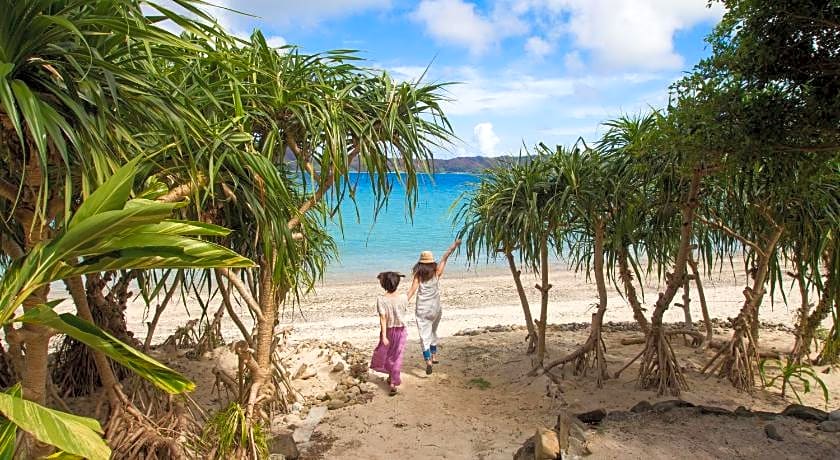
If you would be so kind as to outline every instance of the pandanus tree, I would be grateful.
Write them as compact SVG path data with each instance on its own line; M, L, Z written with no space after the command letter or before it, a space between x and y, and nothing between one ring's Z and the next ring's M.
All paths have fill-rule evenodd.
M150 75L149 62L163 55L175 66L186 53L198 51L195 46L157 27L141 12L141 2L126 0L80 1L41 0L29 2L4 1L0 6L4 12L0 21L0 163L0 206L4 210L3 251L10 259L17 260L41 243L49 241L68 221L70 215L84 198L125 160L147 152L157 164L169 161L171 148L181 137L196 135L183 126L186 110L172 103ZM10 374L21 378L24 397L38 403L45 403L47 384L47 347L51 331L45 325L27 324L21 328L18 343L10 343L11 362L17 363ZM42 285L25 299L23 306L26 311L46 301L49 285ZM163 139L157 136L160 123L180 122L182 129ZM92 319L84 305L77 305L79 315L88 321ZM112 380L106 388L113 403L118 403ZM107 361L99 355L100 373L106 373ZM17 337L7 325L5 338ZM78 287L79 274L67 278ZM177 193L162 201L175 201Z
M484 257L488 259L502 254L508 263L521 304L528 332L528 353L536 351L535 364L540 367L545 359L546 347L545 339L550 285L549 280L550 254L553 248L561 248L561 234L564 227L565 216L557 213L556 200L559 193L551 177L553 173L549 159L542 148L537 155L520 157L518 161L487 170L473 190L463 197L454 221L460 225L459 236L465 244L467 259L474 262ZM527 267L542 278L536 287L540 292L540 311L538 320L533 320L528 298L521 277L521 266Z
M694 237L695 212L698 206L704 177L709 174L710 165L704 155L705 150L688 145L681 132L685 123L690 123L692 112L687 106L694 102L689 96L678 100L679 108L659 117L657 121L657 136L648 149L639 156L639 161L647 165L642 172L651 182L655 191L653 198L655 212L647 222L653 230L647 234L645 247L656 257L658 270L665 282L664 290L660 292L654 305L644 347L641 356L638 384L641 388L656 388L659 394L667 392L677 396L687 386L669 341L663 321L664 315L678 291L684 286ZM687 112L689 120L681 119ZM672 271L664 271L670 264Z
M823 267L826 260L820 251L828 248L821 244L836 222L838 195L836 171L826 164L824 155L804 154L789 156L776 154L758 158L730 177L720 193L729 198L724 206L716 212L714 220L703 219L708 226L727 235L743 245L747 270L752 278L752 284L744 289L745 302L735 322L733 336L719 354L720 360L713 359L707 367L727 378L739 389L748 390L754 385L758 369L757 357L760 306L767 290L771 292L783 282L783 264L786 258L791 258L803 299L806 303L811 286L804 279L813 273L822 288L822 271L827 270L830 277L834 269L830 262ZM793 354L803 353L802 347L810 340L800 338ZM800 307L800 322L807 321L807 307ZM832 294L820 291L830 299Z
M325 201L333 205L354 194L349 172L358 165L368 172L380 204L386 200L393 179L406 181L410 206L414 201L417 169L431 156L432 148L447 141L452 132L440 109L440 85L396 83L389 76L353 65L357 57L340 53L309 55L268 47L259 33L249 42L238 41L214 27L193 2L178 1L198 19L184 18L158 6L159 16L144 17L138 1L46 1L6 3L0 26L0 122L0 157L5 165L0 190L5 214L11 216L3 230L3 252L15 260L40 241L49 238L95 184L105 179L121 161L147 151L151 160L141 167L149 178L149 197L166 204L190 197L192 205L178 211L205 222L227 222L241 231L235 237L219 239L251 254L260 268L239 273L219 270L257 315L257 335L252 339L242 326L243 335L254 345L254 354L245 357L252 379L246 402L250 418L258 419L260 402L271 398L262 392L271 370L270 358L278 309L288 293L306 289L322 271L331 246L323 227L330 214ZM44 402L48 328L27 324L23 373L24 397ZM110 397L120 400L112 370L105 359L94 355L100 377ZM177 37L153 25L161 19L170 19L193 35ZM81 315L86 298L78 279L69 284ZM24 303L27 309L46 300L46 287L42 287ZM399 165L407 174L389 176ZM291 167L284 161L288 153L296 160Z
M355 186L351 173L356 168L366 172L379 205L385 202L396 179L404 182L409 207L413 206L417 186L416 173L431 157L433 148L446 144L452 133L440 108L440 85L395 82L390 76L354 66L355 56L338 53L306 56L295 49L274 50L258 32L245 47L217 46L209 64L217 69L199 75L188 71L183 83L199 93L205 87L201 80L213 86L234 86L219 99L221 109L211 100L202 111L220 119L234 119L251 138L241 155L227 159L220 169L239 168L252 174L248 180L235 173L238 182L225 180L223 174L213 179L216 189L202 201L217 211L212 221L243 229L247 237L232 241L233 247L254 257L260 267L251 273L252 283L245 283L232 272L221 271L255 312L257 325L253 361L249 361L251 389L243 403L250 418L259 414L260 402L272 400L267 380L271 374L271 359L279 308L291 295L309 289L323 272L329 241L324 232L324 224L331 214L329 206L336 207L345 199L353 199ZM389 175L400 168L401 174ZM290 165L287 155L295 160Z
M571 262L577 269L582 268L594 277L598 295L597 309L592 315L589 335L586 341L573 352L545 365L547 371L559 365L572 364L575 374L585 374L591 367L594 371L597 387L601 387L605 379L609 378L606 365L606 347L601 334L602 321L607 307L607 290L605 260L615 223L617 201L624 191L622 186L629 175L616 174L618 163L610 155L583 145L569 149L558 146L552 154L550 162L553 172L550 179L555 181L558 194L555 205L568 216L563 243L569 247Z
M41 287L68 277L119 269L142 269L228 267L247 267L254 264L230 250L197 238L225 236L229 231L215 225L170 219L174 210L183 205L156 202L140 198L130 199L138 168L135 160L121 168L78 207L49 241L42 241L8 266L0 283L0 322L5 326L18 323L39 325L55 332L71 336L132 371L167 393L177 394L192 390L195 385L179 374L123 343L84 318L89 312L57 314L53 309L64 299L33 305L16 317L16 310ZM0 397L0 411L8 420L3 422L0 452L15 453L15 433L18 427L39 441L55 446L67 454L92 459L108 459L112 451L101 438L103 431L97 421L50 410L37 402L21 400L20 384ZM34 456L45 453L38 445L30 444L20 449L24 456ZM183 454L183 448L175 443L166 449L172 455ZM13 334L26 334L24 329L6 329Z
M744 246L753 281L744 291L746 299L727 350L721 352L720 373L728 377L736 387L747 389L753 385L755 370L755 341L758 337L759 311L767 282L772 287L781 277L780 261L788 257L793 261L801 292L807 293L805 275L821 272L820 265L832 259L822 257L818 241L827 241L822 226L833 219L836 196L833 185L840 142L840 100L839 96L837 27L840 10L831 2L773 2L725 0L728 11L709 39L714 54L696 67L693 75L683 80L698 89L695 99L703 101L709 123L694 126L697 132L708 132L707 150L717 156L721 175L712 183L721 183L722 192L729 200L723 209L737 211L719 221L703 219L708 226L733 238ZM800 329L808 322L804 316L808 306L800 307ZM836 273L836 266L828 265L825 269L830 274ZM803 236L786 234L796 228Z

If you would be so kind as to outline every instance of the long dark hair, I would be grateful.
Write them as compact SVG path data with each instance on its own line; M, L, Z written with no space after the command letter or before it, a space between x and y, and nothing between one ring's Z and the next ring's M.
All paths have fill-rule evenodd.
M413 268L413 276L419 279L422 283L428 281L435 277L437 269L437 265L436 261L431 263L417 263Z

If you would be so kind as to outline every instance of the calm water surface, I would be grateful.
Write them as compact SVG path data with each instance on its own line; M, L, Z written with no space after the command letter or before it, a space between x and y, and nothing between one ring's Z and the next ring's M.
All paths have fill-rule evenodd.
M421 176L417 204L412 221L405 200L405 188L396 181L396 175L391 176L394 186L387 209L382 209L374 221L375 202L367 176L359 177L356 199L358 218L352 202L346 200L341 207L343 231L335 221L328 226L339 248L339 260L328 267L327 279L372 276L381 271L390 270L408 273L422 250L431 250L438 258L452 242L457 232L453 225L453 218L457 210L453 205L464 192L470 190L481 177L468 174L437 174ZM453 269L466 270L466 258L461 254L450 259Z

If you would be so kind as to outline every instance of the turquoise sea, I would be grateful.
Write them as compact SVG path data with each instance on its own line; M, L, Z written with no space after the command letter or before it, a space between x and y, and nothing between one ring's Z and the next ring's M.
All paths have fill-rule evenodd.
M457 232L453 225L453 217L457 209L451 206L466 191L479 181L479 176L468 174L448 174L423 175L419 177L419 194L412 221L406 203L404 186L397 181L396 175L390 175L394 186L387 205L374 220L375 204L370 183L366 175L350 178L358 181L355 204L358 209L358 219L352 202L346 199L341 206L343 232L336 222L329 224L329 231L336 241L339 251L339 260L329 266L326 279L372 277L381 271L390 270L409 273L422 250L432 250L437 258L452 242ZM450 260L451 268L458 270L466 269L465 256L455 254Z

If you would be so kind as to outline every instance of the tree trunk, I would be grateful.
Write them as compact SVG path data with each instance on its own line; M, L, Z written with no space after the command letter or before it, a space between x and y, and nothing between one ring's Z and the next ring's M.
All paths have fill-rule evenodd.
M548 272L549 268L548 257L548 234L544 233L541 237L540 243L541 283L535 287L541 292L541 302L538 343L537 350L537 366L541 367L544 362L546 351L547 312L548 310L548 294L552 286L548 282L549 275Z
M644 314L644 310L638 298L638 296L632 281L633 277L632 273L630 269L627 257L627 249L623 247L618 253L619 275L623 284L625 295L632 309L634 318L639 325L642 332L647 333L649 330L649 324L647 319Z
M603 381L609 378L605 358L606 348L601 334L603 318L607 307L607 290L604 269L604 223L599 220L595 225L594 258L594 273L599 300L598 309L592 316L590 331L587 341L575 351L564 357L554 361L545 366L546 371L560 365L572 362L575 375L585 375L590 367L594 368L596 375L596 386L600 389L603 385ZM590 357L594 351L594 358Z
M517 267L511 250L505 250L505 254L509 267L511 271L524 314L528 335L527 339L528 341L527 353L530 354L534 352L536 348L537 334L535 330L528 299L521 280L521 272Z
M24 398L42 405L46 405L46 395L48 372L48 352L49 342L52 332L48 327L27 323L14 333L20 336L25 352L23 359L22 374L22 394ZM39 222L28 219L20 222L24 229L24 247L27 254L39 243L45 240L47 235L46 228L40 226ZM23 437L21 448L21 458L40 458L49 454L54 450L51 446L43 444L27 434ZM46 303L50 287L46 285L37 289L23 301L23 310L27 311L38 305Z
M21 335L25 344L25 352L22 384L23 396L27 399L42 405L46 403L46 381L48 374L48 347L51 334L50 329L44 326L26 323L22 326ZM21 222L25 230L24 248L27 254L35 246L46 238L46 229L39 227L40 223L33 221ZM23 303L24 312L38 305L46 303L49 292L49 285L45 285L32 293Z
M713 327L709 313L702 283L701 275L698 269L698 265L693 256L690 252L687 261L691 269L693 278L697 291L700 303L706 334L705 343L706 341L706 349L711 345L713 338Z
M263 398L262 391L271 375L271 358L274 340L274 330L277 311L277 306L275 292L275 286L272 278L273 268L273 261L263 259L260 268L259 289L259 304L262 317L258 320L257 327L256 349L254 355L255 361L249 368L251 375L251 386L246 407L246 414L253 420L258 417L259 404Z
M702 180L702 169L696 165L692 175L686 200L682 207L682 219L680 231L680 241L675 261L674 271L667 279L666 290L659 294L651 320L651 328L647 335L646 344L642 354L638 384L640 388L657 388L659 395L669 392L674 396L678 396L682 390L688 388L668 339L664 332L663 321L664 314L678 290L683 284L689 254L691 250L692 229Z
M683 289L682 304L680 304L683 309L684 313L684 327L687 329L693 329L693 323L691 315L690 306L690 280L687 274L684 277ZM683 336L684 344L689 345L688 337Z
M765 292L764 286L768 276L770 259L783 232L782 226L776 226L759 253L758 266L752 287L745 287L744 292L745 300L741 311L733 324L733 336L725 347L703 368L704 373L708 368L713 372L719 369L718 376L728 378L735 388L749 392L755 384L755 377L757 373L758 341L753 329L758 324L757 313ZM712 364L720 357L720 363L712 368Z

